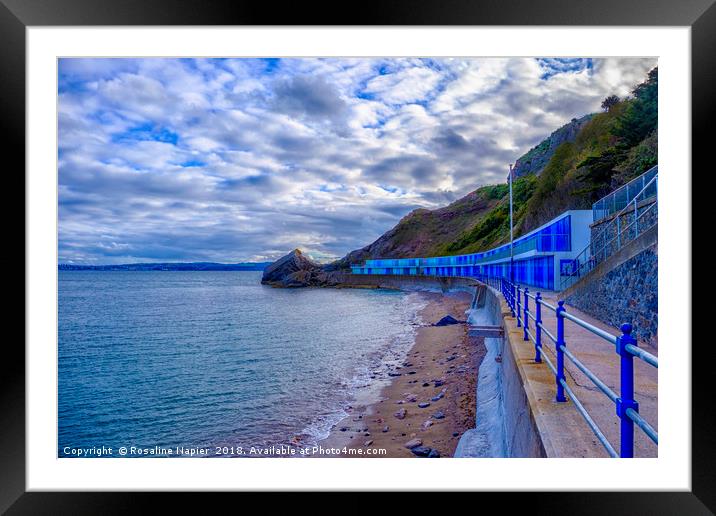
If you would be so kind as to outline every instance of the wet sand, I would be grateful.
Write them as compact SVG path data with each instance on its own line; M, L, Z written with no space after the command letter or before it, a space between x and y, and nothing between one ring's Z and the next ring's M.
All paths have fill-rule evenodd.
M420 440L420 446L415 451L424 455L431 449L437 451L440 457L452 457L461 434L475 425L475 401L477 370L485 352L483 338L467 337L467 324L460 324L438 327L430 326L448 314L459 320L466 320L465 310L470 306L471 294L461 292L452 294L424 293L429 303L419 312L424 324L417 331L415 342L404 363L393 369L390 384L381 389L378 401L351 407L350 414L333 428L328 438L319 443L324 448L346 448L342 456L407 458L419 456L404 445L412 440ZM429 406L421 407L426 402Z

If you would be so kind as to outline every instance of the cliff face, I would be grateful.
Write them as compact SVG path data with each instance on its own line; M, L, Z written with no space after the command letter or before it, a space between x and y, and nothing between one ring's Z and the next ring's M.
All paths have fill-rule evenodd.
M514 177L517 178L530 174L539 175L548 163L558 147L566 142L573 142L582 128L595 114L589 114L578 119L574 119L569 123L554 131L551 135L518 159L517 159L513 168Z

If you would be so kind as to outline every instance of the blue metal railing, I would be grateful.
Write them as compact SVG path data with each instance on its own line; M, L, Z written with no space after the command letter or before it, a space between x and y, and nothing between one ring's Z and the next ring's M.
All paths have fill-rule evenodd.
M654 167L637 179L641 181L642 189L635 192L633 188L629 195L629 203L625 206L608 222L600 225L601 229L595 234L594 229L589 244L572 260L570 272L561 276L560 290L564 290L572 285L590 273L597 265L605 260L624 246L658 223L658 200L656 196L658 188L658 168ZM649 199L653 199L653 203L640 207L640 203L646 203ZM625 220L622 224L622 216L632 220Z
M632 326L626 323L621 326L621 336L616 337L567 312L561 299L556 307L543 300L540 291L533 295L528 288L521 288L505 278L499 280L499 290L509 306L512 316L516 318L516 326L522 328L524 341L533 341L535 349L535 362L540 363L544 361L555 376L557 402L567 402L567 396L611 457L633 458L634 454L634 424L639 428L658 446L658 433L639 413L639 404L634 398L634 368L633 359L638 358L650 365L658 368L658 358L638 347L636 339L631 336ZM565 339L565 321L570 321L614 345L616 352L620 357L620 394L616 393L601 380L568 349ZM616 413L620 421L620 449L618 453L567 383L564 368L565 358L569 360L608 398L615 404ZM543 307L555 312L557 327L556 336L543 326L542 311ZM556 357L556 366L543 352L543 334L554 344L554 353ZM534 314L530 307L530 298L534 301ZM492 280L491 287L496 283Z
M483 283L484 283L498 290L500 289L501 282L501 278L494 276L490 276L483 274L477 274L471 277L476 279Z
M593 204L592 208L593 214L593 219L595 222L616 212L626 207L636 198L640 196L644 197L655 196L657 192L657 185L650 180L658 174L658 164L651 168L633 180L612 192Z

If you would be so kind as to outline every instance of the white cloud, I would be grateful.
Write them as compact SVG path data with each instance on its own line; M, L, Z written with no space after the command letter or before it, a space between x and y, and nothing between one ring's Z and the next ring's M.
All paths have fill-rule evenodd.
M373 94L382 101L391 104L399 104L421 100L433 90L442 77L439 73L427 67L418 66L402 69L395 72L377 76L369 81L364 89L365 93Z

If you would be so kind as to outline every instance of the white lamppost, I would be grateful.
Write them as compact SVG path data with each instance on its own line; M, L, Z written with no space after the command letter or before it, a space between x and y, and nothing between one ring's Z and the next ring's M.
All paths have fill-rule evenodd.
M510 281L514 283L514 269L513 246L513 192L512 187L513 165L509 163L509 205L510 227Z

